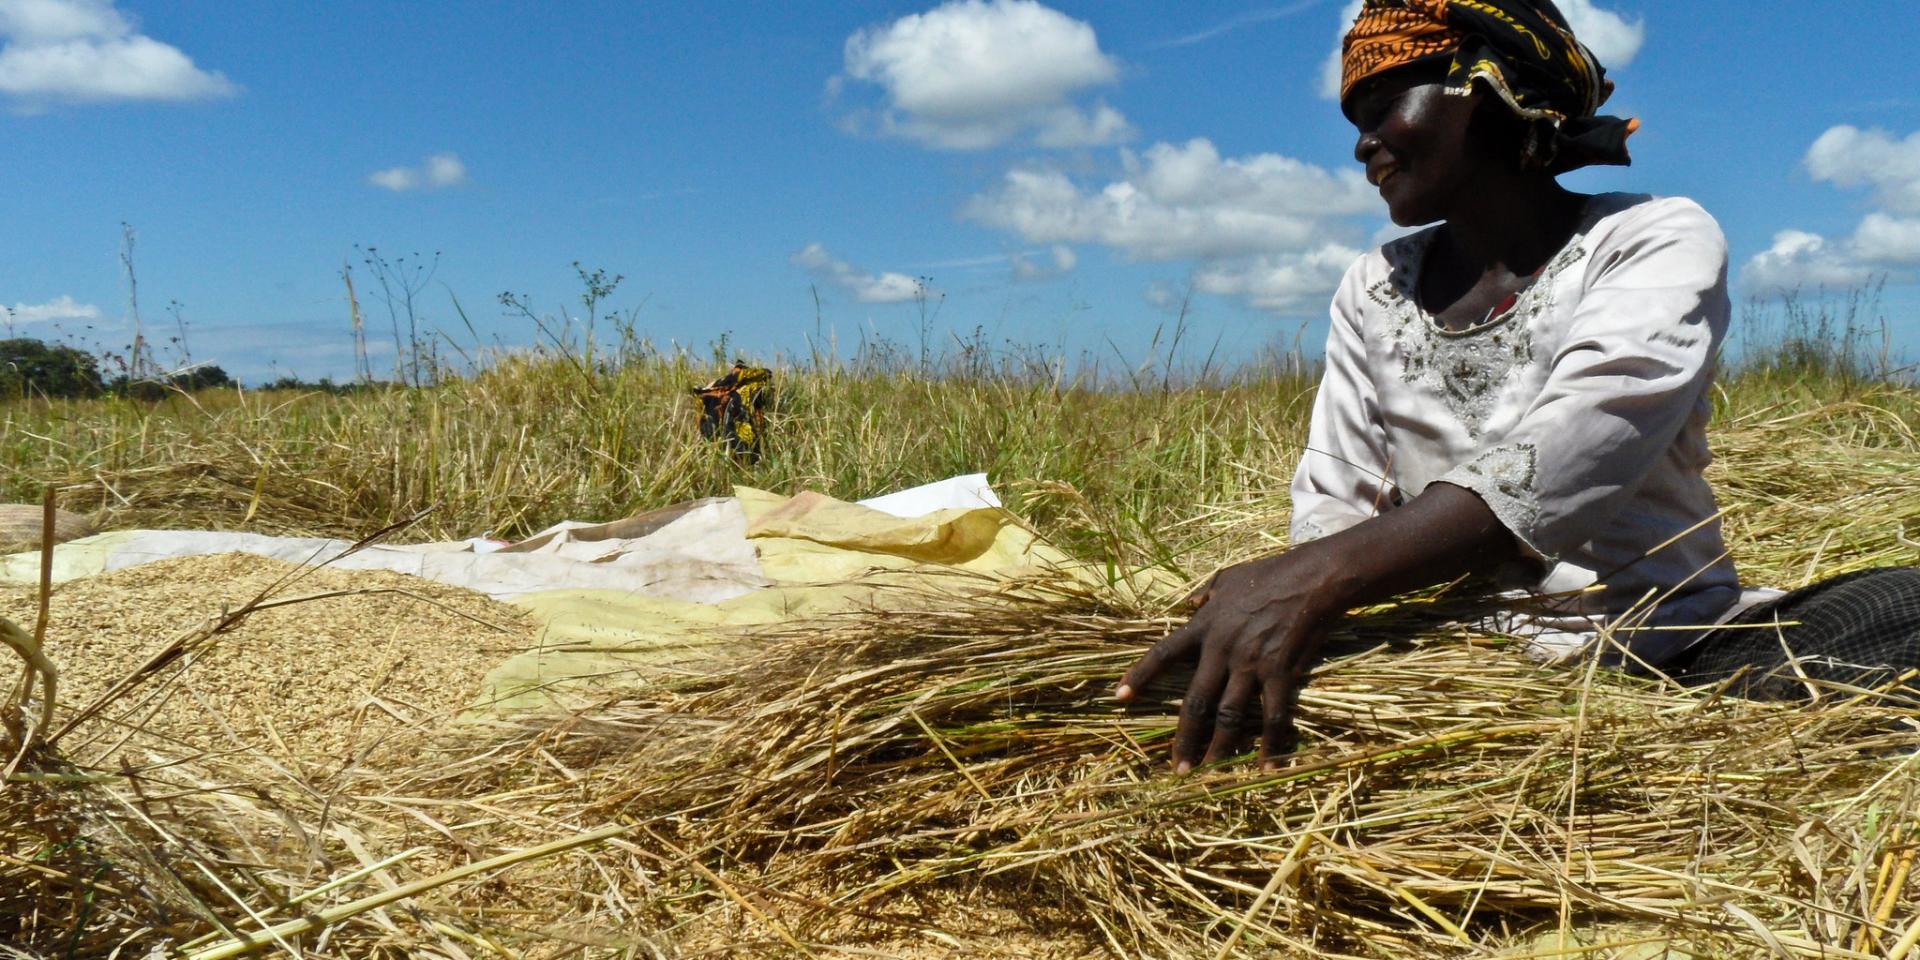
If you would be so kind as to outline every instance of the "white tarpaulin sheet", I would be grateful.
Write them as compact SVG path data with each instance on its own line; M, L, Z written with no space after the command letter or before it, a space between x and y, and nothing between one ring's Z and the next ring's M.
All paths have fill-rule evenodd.
M55 548L55 577L65 580L181 556L237 552L340 568L391 570L473 590L516 604L543 625L539 644L502 661L487 677L473 703L474 716L570 707L651 681L667 670L711 669L763 625L823 617L858 609L924 609L1036 575L1072 577L1096 585L1163 593L1175 588L1146 573L1113 584L1114 571L1072 561L1003 509L983 475L975 473L853 504L808 491L789 497L743 487L732 497L692 501L608 523L562 523L516 544L477 540L353 549L348 541L200 531L122 531L76 540ZM0 579L33 583L38 577L38 553L0 557Z
M63 580L177 557L239 552L295 563L328 563L336 568L389 570L453 585L505 600L531 593L555 590L617 590L698 603L716 603L771 586L752 541L747 538L748 519L737 497L694 501L609 524L565 521L514 545L481 539L401 546L374 545L349 554L350 541L211 531L118 530L57 547L56 579ZM972 473L859 502L894 517L913 518L953 509L999 508L1001 504L984 475ZM38 552L0 558L0 579L31 583L38 578Z

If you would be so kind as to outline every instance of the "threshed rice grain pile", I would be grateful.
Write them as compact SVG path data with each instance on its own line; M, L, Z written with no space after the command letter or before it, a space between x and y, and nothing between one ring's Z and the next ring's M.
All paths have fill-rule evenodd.
M27 956L179 955L209 960L261 952L319 957L1224 956L1907 957L1919 944L1920 717L1861 691L1826 690L1816 704L1761 704L1612 675L1589 664L1536 666L1501 637L1470 629L1473 603L1443 591L1358 613L1302 697L1303 749L1292 768L1262 775L1243 764L1176 778L1164 770L1178 677L1142 706L1123 710L1108 698L1114 679L1171 618L1061 580L908 614L872 611L763 631L755 654L707 670L666 675L568 716L392 724L378 749L292 763L268 751L208 743L168 748L158 732L133 730L119 749L76 752L66 738L31 748L0 800L0 942ZM1753 580L1784 586L1869 565L1920 562L1920 455L1909 392L1735 418L1719 433L1717 477L1739 559ZM1278 529L1284 502L1233 504L1242 529ZM159 696L157 674L114 694L116 707Z

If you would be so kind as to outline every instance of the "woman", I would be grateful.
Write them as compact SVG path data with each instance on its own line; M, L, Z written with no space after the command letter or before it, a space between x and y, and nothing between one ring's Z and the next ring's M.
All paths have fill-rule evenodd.
M1625 164L1635 121L1595 115L1613 86L1549 0L1369 0L1343 43L1342 108L1359 132L1355 153L1399 226L1437 224L1366 255L1350 269L1333 300L1325 372L1293 490L1293 550L1219 572L1192 620L1163 639L1128 672L1115 695L1128 701L1172 660L1197 658L1172 751L1177 770L1234 755L1258 734L1263 764L1272 765L1293 746L1292 704L1330 624L1351 608L1473 574L1514 589L1509 628L1547 655L1570 655L1599 640L1611 662L1701 681L1784 662L1781 640L1841 650L1853 664L1920 664L1920 571L1877 571L1776 599L1743 593L1722 541L1716 505L1705 479L1710 380L1729 319L1725 242L1715 221L1693 201L1625 194L1581 195L1561 188L1555 175L1590 164ZM1737 614L1745 621L1804 620L1805 627L1709 631ZM1892 677L1829 663L1811 671L1848 682Z

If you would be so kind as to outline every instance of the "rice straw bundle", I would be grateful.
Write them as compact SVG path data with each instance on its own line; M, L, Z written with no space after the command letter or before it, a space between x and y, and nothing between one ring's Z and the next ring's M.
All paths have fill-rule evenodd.
M1589 672L1585 679L1437 629L1435 619L1462 612L1442 602L1384 607L1354 624L1301 702L1308 747L1289 771L1260 775L1241 765L1182 779L1164 772L1172 712L1164 703L1128 712L1105 699L1113 679L1163 626L1067 593L1055 598L914 616L876 615L787 639L764 660L704 691L611 709L599 718L657 730L634 758L595 770L583 818L626 818L662 832L658 850L702 851L703 870L746 891L807 890L827 905L791 921L794 938L819 937L850 918L901 917L906 905L997 885L1073 909L1069 920L1125 956L1460 954L1565 928L1589 936L1612 930L1714 956L1782 948L1790 955L1848 956L1857 946L1892 945L1915 899L1888 875L1903 853L1917 782L1908 762L1920 744L1909 714L1854 697L1813 709L1729 701ZM718 883L687 874L697 888L724 904Z

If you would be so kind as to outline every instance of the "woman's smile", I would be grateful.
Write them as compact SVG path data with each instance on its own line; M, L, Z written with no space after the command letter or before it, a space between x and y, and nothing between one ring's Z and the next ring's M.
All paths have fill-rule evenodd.
M1397 225L1414 226L1445 219L1455 203L1472 194L1471 181L1493 167L1480 144L1469 136L1468 128L1480 103L1479 96L1450 96L1440 78L1415 70L1384 76L1363 86L1352 102L1352 115L1359 135L1355 147L1354 158L1364 166L1366 178L1388 204L1390 217Z

